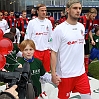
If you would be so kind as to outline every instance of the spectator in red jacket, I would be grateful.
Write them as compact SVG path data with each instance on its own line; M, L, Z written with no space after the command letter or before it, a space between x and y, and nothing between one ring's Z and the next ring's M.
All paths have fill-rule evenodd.
M12 28L13 26L16 27L17 23L17 21L14 15L14 11L12 10L11 10L8 17L8 22L9 28Z
M20 41L21 43L24 39L24 35L25 35L28 23L28 19L26 17L27 14L25 9L24 11L23 9L22 13L22 17L19 18L18 23L18 29L19 29L21 34Z
M84 47L85 55L84 61L85 63L85 67L86 73L90 76L88 72L89 56L89 35L91 40L92 45L95 45L95 43L93 39L92 33L93 25L94 20L97 15L97 10L94 8L90 8L88 13L83 16L80 17L79 22L80 22L84 25L85 29L85 43Z
M9 12L5 11L4 12L3 20L4 18L7 22L8 20L8 13Z
M60 16L59 23L60 23L64 22L67 18L64 10L62 11L61 12L61 18Z

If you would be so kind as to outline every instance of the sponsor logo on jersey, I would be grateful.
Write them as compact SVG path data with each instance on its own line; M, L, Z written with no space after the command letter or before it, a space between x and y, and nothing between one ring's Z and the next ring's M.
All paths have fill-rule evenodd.
M77 41L70 41L66 43L69 45L71 45L77 43Z

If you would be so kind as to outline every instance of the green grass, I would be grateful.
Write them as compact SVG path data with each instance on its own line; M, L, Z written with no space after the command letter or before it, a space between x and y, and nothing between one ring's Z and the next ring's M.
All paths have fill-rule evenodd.
M92 62L89 66L89 71L93 76L95 78L99 80L99 61L96 61L98 59L93 60L95 61L97 62ZM90 50L92 48L91 44L90 46Z
M94 78L99 79L99 61L97 62L91 63L89 66L89 71L93 76Z

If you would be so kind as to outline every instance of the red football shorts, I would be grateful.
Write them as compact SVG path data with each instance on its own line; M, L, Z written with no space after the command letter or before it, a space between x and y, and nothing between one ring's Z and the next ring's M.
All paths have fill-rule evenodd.
M41 60L46 71L47 72L51 71L50 70L50 50L38 51L37 49L34 53L34 57L37 58Z
M58 98L61 99L68 99L70 96L71 90L73 93L78 92L81 94L91 94L91 92L88 78L85 72L84 74L83 74L80 76L68 78L61 78L61 81L58 87L59 91L58 94Z

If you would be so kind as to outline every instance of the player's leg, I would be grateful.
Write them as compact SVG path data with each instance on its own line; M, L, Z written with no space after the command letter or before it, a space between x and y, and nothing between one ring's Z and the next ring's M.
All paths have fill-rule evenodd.
M74 78L61 78L61 81L58 87L58 98L61 99L69 99L71 90L74 88L75 83L74 82Z
M76 80L75 89L74 88L73 92L79 92L81 95L81 99L91 99L91 92L90 87L89 80L85 72L83 75L82 73L82 75L77 77L75 80Z
M85 40L84 51L85 49L85 57L84 57L85 69L86 73L88 73L88 69L89 61L89 40Z

